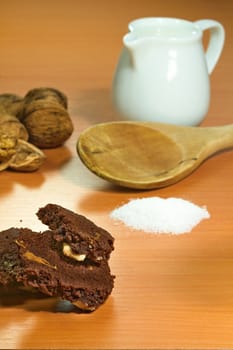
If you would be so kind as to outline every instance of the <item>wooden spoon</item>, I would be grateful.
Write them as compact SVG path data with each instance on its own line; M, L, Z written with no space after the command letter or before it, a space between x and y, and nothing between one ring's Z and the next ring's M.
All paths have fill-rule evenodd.
M233 147L233 125L213 127L192 127L171 125L167 124L123 121L121 122L112 122L95 125L83 131L80 136L77 145L77 150L80 157L84 164L95 174L109 181L121 186L138 189L149 189L158 188L170 185L182 179L188 175L202 163L207 158L218 151Z

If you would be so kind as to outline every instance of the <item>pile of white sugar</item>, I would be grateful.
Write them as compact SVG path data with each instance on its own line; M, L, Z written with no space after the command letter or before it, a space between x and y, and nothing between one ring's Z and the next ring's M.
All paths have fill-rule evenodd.
M180 234L190 232L201 220L210 218L210 215L205 207L200 207L189 201L179 198L168 198L166 199L158 197L148 197L150 198L135 199L131 200L126 204L113 210L110 214L111 218L122 222L127 226L137 230L142 230L148 232L161 233Z

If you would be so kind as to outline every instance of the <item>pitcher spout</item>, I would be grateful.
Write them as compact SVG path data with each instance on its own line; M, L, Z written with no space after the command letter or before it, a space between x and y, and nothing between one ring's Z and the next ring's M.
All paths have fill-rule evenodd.
M136 61L139 60L140 55L141 57L140 52L142 52L143 53L145 45L145 39L133 32L130 32L123 37L123 43L126 50L130 59L131 64L134 66L136 65Z
M138 45L139 43L138 44L139 38L133 33L127 33L123 38L123 43L126 48L131 52L133 52Z

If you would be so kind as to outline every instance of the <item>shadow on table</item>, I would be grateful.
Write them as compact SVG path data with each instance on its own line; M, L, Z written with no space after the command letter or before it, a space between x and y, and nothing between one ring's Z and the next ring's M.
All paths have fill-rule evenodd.
M27 188L32 189L39 188L43 184L46 179L45 174L60 169L72 159L71 151L65 146L60 147L52 149L44 150L46 157L45 163L41 167L41 168L34 172L17 172L9 170L5 170L0 173L0 196L8 193L13 190L14 184L19 184Z
M29 290L23 287L19 287L15 285L8 287L0 286L0 306L3 308L7 308L11 307L16 308L23 309L34 312L46 311L54 313L71 313L69 312L78 313L88 313L84 312L73 305L68 301L62 300L58 298L54 297L50 297L38 291L34 290Z

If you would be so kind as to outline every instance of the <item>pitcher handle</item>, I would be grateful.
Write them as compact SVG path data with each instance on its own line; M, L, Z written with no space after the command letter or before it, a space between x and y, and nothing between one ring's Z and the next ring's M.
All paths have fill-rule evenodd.
M224 28L218 21L206 19L202 19L204 20L200 20L193 22L198 26L199 26L202 31L206 30L210 30L210 37L208 45L206 52L206 57L208 73L211 74L217 63L222 51L224 44L225 36L225 32Z

